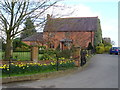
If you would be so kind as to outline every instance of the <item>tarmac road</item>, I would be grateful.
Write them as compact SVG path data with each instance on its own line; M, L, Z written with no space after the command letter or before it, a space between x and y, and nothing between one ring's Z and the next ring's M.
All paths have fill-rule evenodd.
M15 83L3 84L3 88L9 88L7 87L12 88L118 88L118 55L101 54L98 54L96 55L91 58L91 62L90 62L89 66L82 71L79 71L73 74L69 74L58 78L54 78L42 80L33 81L19 82Z

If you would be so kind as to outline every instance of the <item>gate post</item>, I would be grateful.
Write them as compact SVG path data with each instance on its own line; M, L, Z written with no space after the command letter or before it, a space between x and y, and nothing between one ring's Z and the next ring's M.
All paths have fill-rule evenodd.
M38 61L38 46L32 46L31 49L31 60L34 62L32 63L37 63Z
M81 48L80 47L76 47L76 53L75 54L77 55L74 55L78 57L77 58L75 61L75 66L80 67L81 61Z

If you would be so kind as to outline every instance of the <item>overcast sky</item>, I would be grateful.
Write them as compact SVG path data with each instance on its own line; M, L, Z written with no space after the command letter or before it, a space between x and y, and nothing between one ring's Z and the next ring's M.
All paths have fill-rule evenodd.
M99 20L100 18L101 24L101 25L103 37L110 37L112 41L115 41L115 46L118 46L118 0L63 0L65 1L61 1L67 6L71 8L65 8L61 10L58 9L58 10L53 11L53 13L59 13L65 15L63 14L67 14L70 13L73 9L74 11L74 13L72 14L67 15L69 16L63 16L66 17L91 17L98 16Z

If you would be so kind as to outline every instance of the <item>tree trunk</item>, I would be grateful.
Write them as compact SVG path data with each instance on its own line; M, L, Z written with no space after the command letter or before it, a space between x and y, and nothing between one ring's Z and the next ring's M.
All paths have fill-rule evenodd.
M7 37L6 43L5 56L5 60L10 60L10 59L12 56L12 51L13 53L12 46L12 40L8 35Z

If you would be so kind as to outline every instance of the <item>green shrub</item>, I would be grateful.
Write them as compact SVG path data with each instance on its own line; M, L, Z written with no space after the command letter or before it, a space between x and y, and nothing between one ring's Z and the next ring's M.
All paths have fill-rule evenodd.
M40 57L40 60L56 60L56 55L55 54L51 55L50 55L46 53L44 54Z
M109 52L109 51L111 47L112 46L105 46L105 52Z
M60 51L59 50L47 49L47 50L43 50L43 54L42 57L40 58L40 60L56 60L56 54L60 53ZM40 53L40 52L39 52ZM59 56L59 55L58 55ZM59 58L59 57L58 57Z
M46 46L39 46L39 54L43 54L46 53Z
M46 52L46 50L39 50L39 54L45 54Z
M63 51L49 49L44 51L45 52L40 59L41 60L56 60L56 58L63 58L64 56L64 58L69 59L70 57L74 51L75 50L67 50L69 49L65 50L61 50ZM57 53L57 57L56 56Z
M99 54L100 54L104 53L105 50L103 46L97 46L96 49L96 53Z
M109 52L109 51L112 46L111 44L107 44L99 43L99 44L96 48L96 53L101 54L105 52Z
M102 41L105 47L106 46L111 46L112 48L112 46L111 42L107 42L104 40L102 40Z
M23 47L28 47L29 49L30 46L21 41L20 38L17 38L13 40L13 49L15 52L17 47L18 49L18 47L23 49Z
M104 44L103 43L99 43L98 47L99 46L104 47Z
M46 54L47 53L49 55L55 54L56 52L56 50L50 49L39 49L39 54Z
M59 51L57 57L58 55L58 59L59 58L63 57L69 59L72 54L72 50L70 50L66 49L68 50Z
M87 48L88 50L92 50L93 48L92 43L90 41Z
M37 46L42 49L46 49L46 46Z
M46 52L48 55L52 55L56 53L56 50L51 49L47 49L49 50L46 50Z

